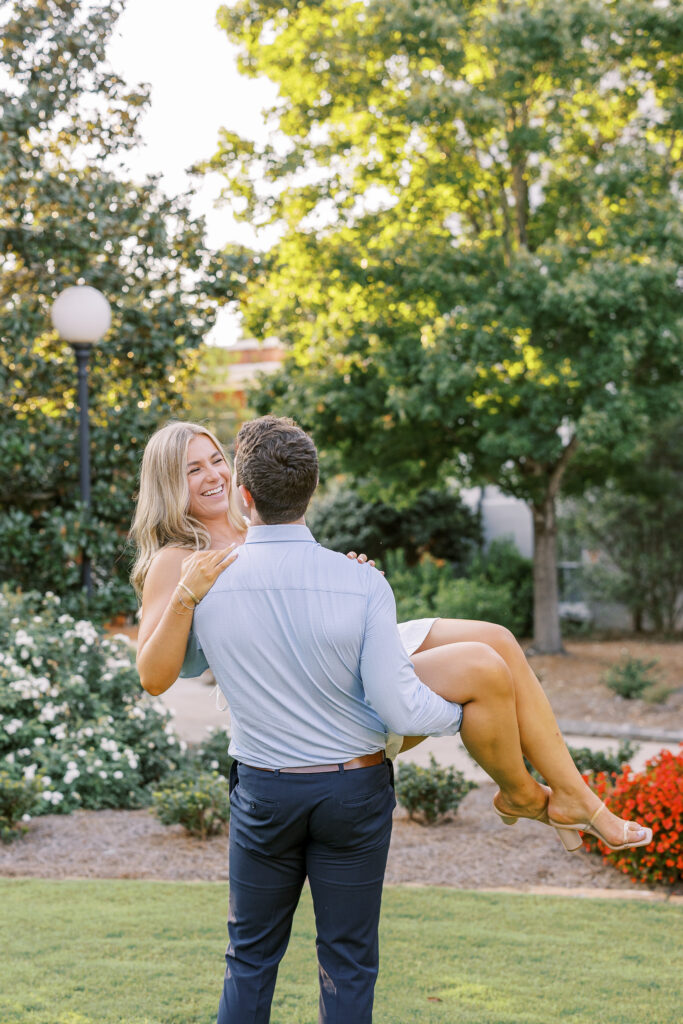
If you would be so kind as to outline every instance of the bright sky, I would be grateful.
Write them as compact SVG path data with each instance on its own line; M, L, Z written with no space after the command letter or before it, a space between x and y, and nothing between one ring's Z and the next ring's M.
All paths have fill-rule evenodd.
M209 157L216 151L219 128L224 127L254 139L264 138L265 131L260 111L276 97L273 85L267 81L257 82L237 74L235 51L224 33L215 26L215 15L221 0L133 0L129 0L108 50L113 69L132 85L143 81L151 85L151 105L140 126L145 145L126 158L133 175L162 173L162 186L169 195L184 191L191 183L185 171L194 161ZM234 221L228 208L215 209L213 204L222 183L217 175L194 187L200 188L192 209L206 216L208 243L217 248L229 241L259 244L249 226ZM234 320L222 317L212 340L228 344L235 332Z

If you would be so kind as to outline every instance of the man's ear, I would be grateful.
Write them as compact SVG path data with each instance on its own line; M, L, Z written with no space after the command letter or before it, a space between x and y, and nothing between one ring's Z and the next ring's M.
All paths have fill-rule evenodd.
M254 501L252 496L249 490L243 485L239 485L238 489L244 503L245 507L250 508L254 507Z

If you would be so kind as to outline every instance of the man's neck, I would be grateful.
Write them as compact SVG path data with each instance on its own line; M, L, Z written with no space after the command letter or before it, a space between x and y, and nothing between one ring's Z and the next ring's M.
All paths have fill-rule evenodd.
M254 507L252 506L249 511L250 515L249 516L250 526L260 526L269 525L273 526L290 525L299 525L306 526L305 519L303 516L296 520L280 523L275 523L265 524L256 511Z

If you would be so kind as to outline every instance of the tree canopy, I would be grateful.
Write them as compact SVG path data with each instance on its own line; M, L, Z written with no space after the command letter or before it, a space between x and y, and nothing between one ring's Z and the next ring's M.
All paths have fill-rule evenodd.
M80 0L12 0L0 51L0 378L2 389L0 408L0 575L28 587L79 592L79 551L86 539L93 554L98 608L123 611L133 600L125 578L128 562L122 551L131 515L140 451L147 435L170 413L182 410L181 389L200 343L213 318L213 294L222 290L225 268L203 244L201 222L191 219L186 198L168 199L153 180L135 183L125 174L125 153L138 142L137 121L148 100L144 88L131 89L107 66L104 49L122 9L121 1L85 3ZM112 327L91 357L90 382L93 516L88 524L79 505L75 358L68 345L59 341L50 324L50 305L64 287L82 282L101 289L112 305Z
M276 335L291 348L283 372L266 380L253 400L259 410L293 413L324 446L333 447L347 470L406 491L455 473L494 482L531 504L535 526L536 646L547 651L560 648L555 562L555 500L570 462L604 476L611 462L627 462L648 419L677 407L681 378L681 290L677 280L683 235L674 178L681 154L681 4L636 0L467 0L320 0L239 0L218 16L239 50L244 74L266 75L279 85L279 102L269 113L270 125L284 135L261 147L225 131L210 167L226 173L226 192L255 223L280 225L281 238L263 257L255 256L240 296L246 328L258 338Z

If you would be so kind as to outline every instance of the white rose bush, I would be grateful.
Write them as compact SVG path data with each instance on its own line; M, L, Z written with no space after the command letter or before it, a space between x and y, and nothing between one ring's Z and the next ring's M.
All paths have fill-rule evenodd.
M187 762L186 745L177 738L170 713L160 701L149 698L141 688L130 645L124 636L108 637L88 620L78 620L63 612L59 598L51 594L16 595L0 589L0 838L7 840L21 832L32 814L67 813L77 808L131 808L150 804L152 791Z

